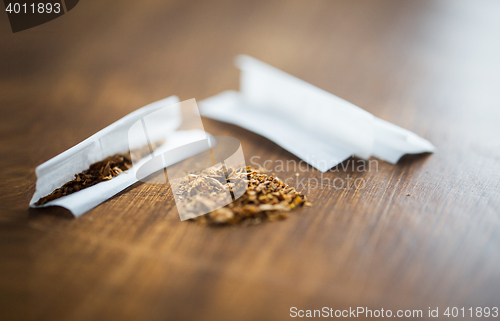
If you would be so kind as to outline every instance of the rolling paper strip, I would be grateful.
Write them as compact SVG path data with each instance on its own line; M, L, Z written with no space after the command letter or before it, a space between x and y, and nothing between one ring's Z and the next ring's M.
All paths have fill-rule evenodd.
M235 124L268 138L319 170L324 172L353 155L366 159L373 156L395 164L403 154L432 152L436 149L430 142L405 129L380 119L358 107L338 97L249 56L237 56L236 65L241 70L240 91L226 91L200 102L200 111L203 116L226 122Z

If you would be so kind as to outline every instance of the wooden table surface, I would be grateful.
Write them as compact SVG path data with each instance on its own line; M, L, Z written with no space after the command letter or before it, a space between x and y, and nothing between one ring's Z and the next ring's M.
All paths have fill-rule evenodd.
M332 1L119 1L81 1L70 13L43 25L13 35L5 13L0 14L0 117L1 121L0 238L0 320L289 320L291 307L306 309L365 307L372 309L422 309L426 318L429 308L464 307L500 307L500 3L496 1L398 1L394 0ZM315 206L298 210L286 220L247 227L211 228L180 220L171 194L164 185L137 184L75 220L59 209L31 210L27 207L35 187L35 167L139 107L171 95L201 100L228 89L237 89L239 72L233 65L235 55L246 53L337 95L382 118L410 130L436 144L436 154L405 157L396 166L381 161L373 171L343 170L323 175L329 178L363 178L364 188L312 188L307 194ZM299 159L263 137L231 125L204 118L205 128L214 135L229 135L240 139L248 164L253 155L274 161L271 165ZM319 178L321 173L310 168L299 178ZM291 170L279 174L282 179L296 176Z

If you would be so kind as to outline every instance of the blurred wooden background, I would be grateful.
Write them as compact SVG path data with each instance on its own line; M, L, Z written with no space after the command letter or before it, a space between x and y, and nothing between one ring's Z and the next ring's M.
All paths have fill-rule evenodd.
M81 1L70 13L36 28L12 34L5 13L0 13L0 107L1 154L0 201L0 320L278 320L290 318L290 306L305 309L364 307L375 309L423 309L425 317L429 308L498 306L500 294L500 2L494 0L470 1L399 1L395 0L321 1L101 1ZM139 107L171 95L200 100L238 86L238 72L231 62L241 52L255 57L337 95L382 118L413 131L433 142L438 148L436 154L405 158L395 166L380 161L378 171L328 173L329 178L363 177L367 182L366 189L314 189L308 194L315 207L297 210L288 220L244 228L210 228L179 221L173 199L164 186L138 184L75 220L58 210L28 210L28 203L34 191L35 167ZM228 134L241 140L248 161L253 156L274 160L299 160L264 138L234 126L205 119L206 129L213 134ZM320 177L319 172L310 170L299 177ZM285 172L281 178L293 177L294 173Z

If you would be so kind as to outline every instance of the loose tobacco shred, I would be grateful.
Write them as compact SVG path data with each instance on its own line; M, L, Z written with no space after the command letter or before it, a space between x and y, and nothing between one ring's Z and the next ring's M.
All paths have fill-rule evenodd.
M37 206L45 204L51 201L79 191L97 184L103 181L107 181L129 169L133 166L132 159L138 160L151 153L165 142L161 140L131 151L110 156L101 161L91 164L88 169L80 173L75 174L75 178L71 181L66 183L61 187L55 190L50 194L38 200L35 204Z
M292 187L275 177L266 175L264 170L256 170L249 167L236 169L230 168L226 172L224 168L207 170L192 174L186 179L177 194L187 208L198 209L207 202L213 202L214 193L222 189L228 189L231 193L238 189L238 182L244 182L248 186L246 191L232 203L202 216L197 216L191 219L205 225L239 225L258 224L264 221L272 221L285 219L290 211L302 206L313 206L307 200L305 195L297 191Z
M66 183L61 187L55 190L50 194L42 198L35 203L35 205L42 205L51 201L76 192L83 189L90 187L104 181L109 180L132 167L132 163L129 152L125 154L116 154L105 159L90 165L89 169L75 175L75 178L71 181Z

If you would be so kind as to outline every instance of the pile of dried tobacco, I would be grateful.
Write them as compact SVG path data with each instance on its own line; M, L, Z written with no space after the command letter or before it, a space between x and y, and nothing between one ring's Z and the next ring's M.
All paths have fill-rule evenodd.
M289 211L302 206L311 206L304 195L275 177L266 175L264 170L258 171L250 167L235 169L230 168L226 171L222 168L218 170L211 169L207 171L191 174L190 178L186 179L177 194L178 199L182 199L184 204L193 209L213 201L214 190L228 189L232 194L241 195L238 181L247 184L247 190L238 198L230 204L204 215L195 217L191 220L208 225L258 224L266 220L272 221L286 218ZM208 193L199 193L200 189L205 189ZM193 194L193 188L198 189Z
M130 157L130 153L125 154L118 154L109 157L99 162L90 165L89 169L75 175L75 179L65 184L61 187L55 190L50 194L42 198L35 203L36 206L42 205L51 201L97 184L103 181L109 180L121 173L127 170L133 165Z

